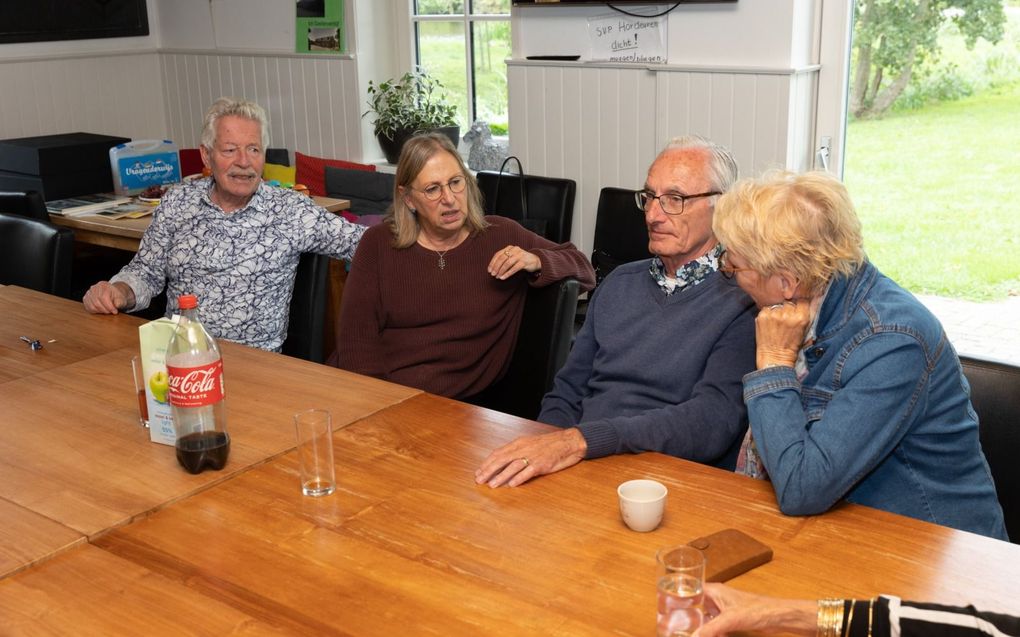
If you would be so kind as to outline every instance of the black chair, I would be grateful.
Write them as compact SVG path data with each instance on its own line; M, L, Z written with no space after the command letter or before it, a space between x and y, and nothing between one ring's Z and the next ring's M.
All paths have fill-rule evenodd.
M604 187L600 192L597 211L593 243L592 262L596 275L596 285L602 281L611 271L621 264L648 258L652 256L648 249L648 235L642 212L637 206L635 200L635 191L613 187Z
M59 295L76 300L80 300L90 286L100 280L107 280L129 262L132 255L126 251L100 246L76 244L73 251L72 277L68 291ZM0 192L0 213L14 214L49 222L49 215L41 194L35 191L25 192ZM162 310L155 316L162 316Z
M290 167L289 151L285 148L266 148L265 153L265 162Z
M395 176L388 173L358 170L327 166L325 170L325 187L327 196L351 201L350 212L358 215L375 214L384 215L393 201Z
M56 226L48 222L21 216L0 213L0 284L16 285L68 298L70 294L74 236L70 229Z
M25 192L0 192L0 213L15 214L47 222L49 221L49 215L42 196L39 192L30 190Z
M321 363L325 360L324 341L325 320L328 299L327 288L327 276L330 260L328 256L312 253L305 253L301 255L295 278L295 282L290 305L288 330L287 337L282 347L282 352L287 355L315 362Z
M971 402L979 418L981 444L995 483L999 501L1003 509L1007 531L1013 543L1020 543L1020 463L1016 460L1020 452L1020 367L996 361L960 356L963 370L971 387Z
M566 361L573 333L573 320L580 288L578 280L567 279L543 288L529 288L516 345L505 376L469 401L474 404L529 419L535 419L539 414L542 398L551 388L556 374Z
M653 255L648 250L648 236L644 218L635 201L635 191L616 187L603 187L600 192L596 216L591 262L595 271L597 287L612 270L625 263L649 258ZM576 322L578 329L586 317L587 299L580 303L576 316Z
M499 171L479 171L475 176L482 195L486 214L503 216L513 219L534 232L556 243L570 242L573 211L576 189L576 182L570 179L528 175L524 178L527 209L526 219L522 212L521 175L505 173L500 177ZM497 183L499 187L497 200Z

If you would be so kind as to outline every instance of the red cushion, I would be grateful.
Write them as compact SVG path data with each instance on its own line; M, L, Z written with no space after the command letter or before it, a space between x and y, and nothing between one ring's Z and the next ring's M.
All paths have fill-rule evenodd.
M202 173L203 168L203 164L199 148L184 148L179 150L180 167L182 176L188 176Z
M295 150L296 166L296 182L307 186L311 196L326 196L325 185L325 170L327 166L375 172L376 168L375 164L364 164L340 160L326 159L305 155Z

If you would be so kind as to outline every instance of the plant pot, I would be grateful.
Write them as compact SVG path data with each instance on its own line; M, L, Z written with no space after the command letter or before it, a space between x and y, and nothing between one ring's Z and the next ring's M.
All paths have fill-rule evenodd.
M419 132L439 132L446 135L451 141L456 149L460 140L460 130L459 126L455 125L454 126L442 127L425 131L406 129L397 129L394 134L393 138L388 137L380 133L376 133L376 137L388 163L395 164L398 162L401 151L405 142Z

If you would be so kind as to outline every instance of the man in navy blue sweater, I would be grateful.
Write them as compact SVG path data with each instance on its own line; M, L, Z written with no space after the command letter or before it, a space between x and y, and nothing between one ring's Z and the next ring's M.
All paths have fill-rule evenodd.
M653 258L617 267L594 291L585 320L567 360L544 399L538 420L565 428L559 432L522 437L493 451L476 472L477 483L516 486L534 477L565 469L580 461L623 452L656 451L731 469L747 424L742 395L742 376L755 368L754 303L732 281L718 273L718 257L722 250L711 230L715 201L737 178L737 166L729 151L703 138L692 136L673 139L651 164L643 190L637 194L635 215L643 208Z

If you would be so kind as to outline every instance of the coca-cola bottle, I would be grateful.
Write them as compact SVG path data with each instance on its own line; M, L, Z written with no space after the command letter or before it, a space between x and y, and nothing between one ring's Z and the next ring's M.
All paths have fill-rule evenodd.
M223 468L229 453L230 439L226 429L225 398L222 360L217 344L198 319L198 303L195 295L186 294L179 297L180 320L167 346L166 364L169 381L169 395L176 438L176 455L179 462L190 473L197 474L207 467L217 471Z

